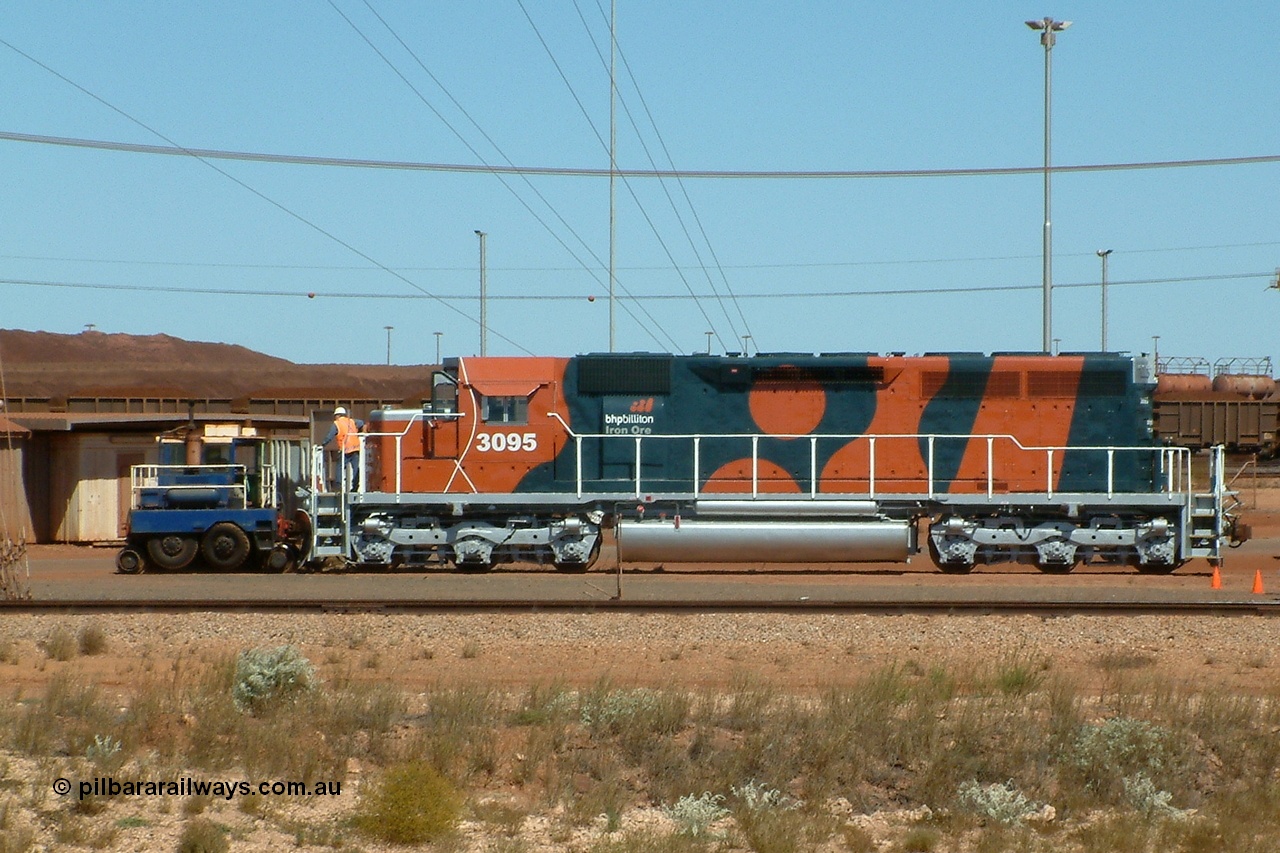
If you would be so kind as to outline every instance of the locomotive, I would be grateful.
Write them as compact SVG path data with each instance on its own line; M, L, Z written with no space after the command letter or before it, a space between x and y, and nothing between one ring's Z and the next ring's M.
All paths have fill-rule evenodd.
M374 410L362 439L360 487L329 487L320 472L303 500L298 524L280 527L295 560L335 560L369 566L442 565L479 572L517 560L584 572L594 563L610 530L621 562L902 562L926 549L941 571L964 574L979 565L1013 561L1063 573L1083 562L1128 565L1147 573L1168 573L1193 557L1217 562L1237 531L1223 483L1221 448L1209 452L1199 491L1193 486L1191 449L1163 445L1152 431L1153 364L1149 358L1107 353L1048 355L1011 353L677 355L637 353L544 357L462 357L444 360L421 407Z

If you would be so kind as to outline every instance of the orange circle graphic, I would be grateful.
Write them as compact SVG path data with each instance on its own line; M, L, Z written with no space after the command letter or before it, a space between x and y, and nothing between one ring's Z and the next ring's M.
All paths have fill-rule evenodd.
M702 487L701 491L705 493L732 494L749 494L752 490L752 460L748 457L725 463L713 473ZM761 459L757 462L756 479L756 489L759 493L778 494L798 494L803 491L792 474L769 460Z
M825 411L826 395L820 384L800 370L784 366L761 376L749 391L749 409L754 422L763 433L774 436L796 436L810 434L820 423Z

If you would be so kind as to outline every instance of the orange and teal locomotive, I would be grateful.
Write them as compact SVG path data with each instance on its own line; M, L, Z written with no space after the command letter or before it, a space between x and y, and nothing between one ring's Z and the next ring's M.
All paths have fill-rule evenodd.
M968 572L977 565L1014 561L1061 573L1083 562L1130 565L1144 572L1169 572L1193 557L1217 561L1234 531L1221 478L1221 451L1210 452L1207 475L1197 464L1198 490L1192 483L1192 450L1161 445L1152 431L1153 366L1149 358L1103 353L1069 355L948 353L917 356L862 354L675 355L639 353L449 359L433 377L431 397L417 407L372 412L362 452L366 475L358 490L312 494L310 559L334 557L366 565L446 565L482 571L505 562L533 562L571 571L590 568L608 530L616 540L619 559L629 564L680 562L831 563L905 560L926 548L943 572Z

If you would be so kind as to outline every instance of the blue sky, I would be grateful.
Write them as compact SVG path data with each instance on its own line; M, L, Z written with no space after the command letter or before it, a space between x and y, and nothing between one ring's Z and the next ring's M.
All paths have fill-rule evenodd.
M438 330L445 356L478 353L479 230L487 232L489 354L568 354L609 349L607 178L350 168L181 157L0 140L5 186L0 210L0 327L73 333L87 329L235 343L298 362L385 362L389 324L395 364L433 362ZM1044 51L1024 19L1073 20L1053 51L1053 164L1063 166L1268 156L1280 153L1278 13L1272 4L832 2L699 4L618 0L618 167L729 171L873 171L979 169L1042 166ZM241 152L422 163L608 169L608 143L607 0L462 3L316 0L304 3L28 3L9 8L0 27L0 132ZM617 184L618 351L705 351L740 350L748 333L751 351L1036 351L1041 345L1042 174L821 179L630 178ZM1110 248L1110 348L1170 356L1275 358L1280 291L1267 288L1280 260L1275 211L1280 163L1058 173L1053 180L1054 330L1064 352L1100 347L1100 249Z

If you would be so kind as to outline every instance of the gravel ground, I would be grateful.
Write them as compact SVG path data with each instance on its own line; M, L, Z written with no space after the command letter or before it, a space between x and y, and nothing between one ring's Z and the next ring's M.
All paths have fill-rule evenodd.
M1125 670L1156 674L1203 688L1262 693L1274 691L1280 620L1263 617L1092 617L975 616L522 614L516 615L206 615L40 616L14 614L0 619L0 683L17 695L35 695L61 673L125 695L142 682L176 669L175 660L210 660L245 648L294 643L316 664L322 679L344 671L367 681L396 683L414 697L438 685L479 684L521 693L532 684L586 687L606 678L617 685L673 686L716 692L746 675L797 695L849 682L895 662L947 663L961 674L1015 661L1038 661L1047 671L1100 683L1120 660ZM321 804L273 804L271 818L245 813L232 802L212 801L205 815L230 831L233 850L252 853L296 847L286 825L331 826L354 807L362 780L359 767L351 767L340 797ZM112 851L174 850L186 820L180 802L139 803L136 799L84 820L89 845ZM468 852L507 849L530 851L587 850L601 837L605 821L566 833L556 814L533 814L519 828L519 848L484 824L465 821L451 849ZM60 629L76 634L89 625L100 626L108 639L105 653L60 662L49 659L39 645ZM46 788L41 762L0 751L0 791ZM885 812L844 818L882 838L898 837L917 815ZM637 808L624 812L622 830L669 832L672 822L657 809ZM38 832L35 850L65 849L47 825ZM23 810L9 824L41 826L33 811ZM349 839L365 853L403 849ZM59 808L59 799L49 795L41 809ZM849 804L832 803L830 812L841 816ZM825 849L843 849L834 840Z

